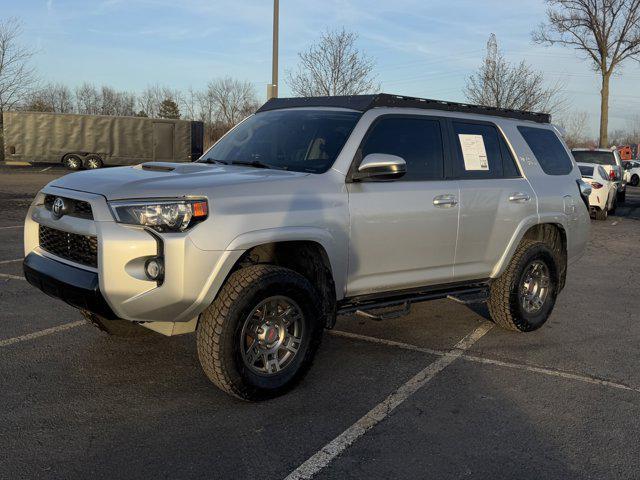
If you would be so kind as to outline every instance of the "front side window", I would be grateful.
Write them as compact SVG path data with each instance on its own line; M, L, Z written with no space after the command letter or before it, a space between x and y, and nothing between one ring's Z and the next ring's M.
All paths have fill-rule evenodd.
M540 128L519 126L518 129L536 158L544 172L549 175L567 175L573 168L573 164L563 145L556 135L552 130ZM575 161L582 161L577 159Z
M406 161L407 172L400 180L410 181L425 180L438 180L444 178L444 150L440 120L429 118L405 117L383 117L376 122L368 133L358 152L358 157L363 158L369 154L379 153L399 156Z
M289 109L257 113L240 124L231 131L201 157L200 162L219 162L229 164L251 164L262 167L314 173L322 173L328 170L333 164L360 117L361 112L342 111Z

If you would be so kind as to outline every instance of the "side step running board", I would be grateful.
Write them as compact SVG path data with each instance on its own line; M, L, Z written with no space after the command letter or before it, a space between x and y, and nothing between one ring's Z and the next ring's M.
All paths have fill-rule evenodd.
M489 290L484 288L484 290L454 294L447 295L447 298L454 301L465 305L483 303L489 300Z
M478 286L429 292L420 292L378 299L369 299L362 301L353 301L340 306L337 313L340 315L353 314L366 319L378 321L402 317L410 313L411 304L425 301L446 298L466 305L487 302L489 295L489 288L484 284L483 286ZM393 310L378 313L373 310L389 309Z

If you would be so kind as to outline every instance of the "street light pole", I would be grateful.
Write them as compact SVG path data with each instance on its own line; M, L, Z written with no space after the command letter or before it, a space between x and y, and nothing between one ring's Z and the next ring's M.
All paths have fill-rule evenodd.
M270 85L268 85L267 92L267 99L276 98L278 97L278 46L279 24L279 0L274 0L273 23L273 39L272 62L272 81Z

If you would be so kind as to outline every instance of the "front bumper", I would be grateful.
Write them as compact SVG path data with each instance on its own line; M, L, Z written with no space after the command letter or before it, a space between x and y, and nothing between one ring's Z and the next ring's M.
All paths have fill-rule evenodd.
M74 267L31 252L23 261L23 268L25 277L28 282L48 295L62 300L74 307L92 312L108 319L113 319L117 317L100 292L98 276L96 273L79 268Z
M170 234L156 234L141 228L116 223L111 215L105 198L98 195L47 186L38 196L30 208L26 219L24 232L25 258L32 254L92 275L91 282L97 282L97 287L88 289L98 292L108 307L113 317L138 322L187 322L198 316L212 301L235 262L242 254L243 250L205 250L198 248L190 238L190 232ZM39 234L40 225L74 234L96 236L98 245L97 268L77 264L67 258L61 258L40 247ZM56 220L41 203L45 193L67 197L88 202L93 210L93 220L66 216ZM149 280L144 273L145 260L160 254L164 257L165 275L162 284ZM48 286L48 293L36 281L35 285L45 292L62 299L79 308L87 308L74 298L70 301ZM85 274L83 285L90 285ZM64 281L67 277L59 276L58 280Z

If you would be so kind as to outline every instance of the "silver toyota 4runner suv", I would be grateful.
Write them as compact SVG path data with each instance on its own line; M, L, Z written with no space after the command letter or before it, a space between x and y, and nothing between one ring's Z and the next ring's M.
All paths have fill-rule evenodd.
M129 337L154 330L168 336L196 331L198 357L207 376L221 389L240 398L256 400L277 396L294 386L310 367L325 329L334 326L337 314L355 314L378 320L406 313L413 302L447 297L465 303L486 302L493 321L506 329L525 332L537 329L547 320L565 283L567 265L582 255L588 238L590 191L548 115L381 94L360 96L272 99L228 133L194 163L154 163L69 174L50 183L36 197L26 217L24 273L31 285L78 308L88 320L109 334Z

